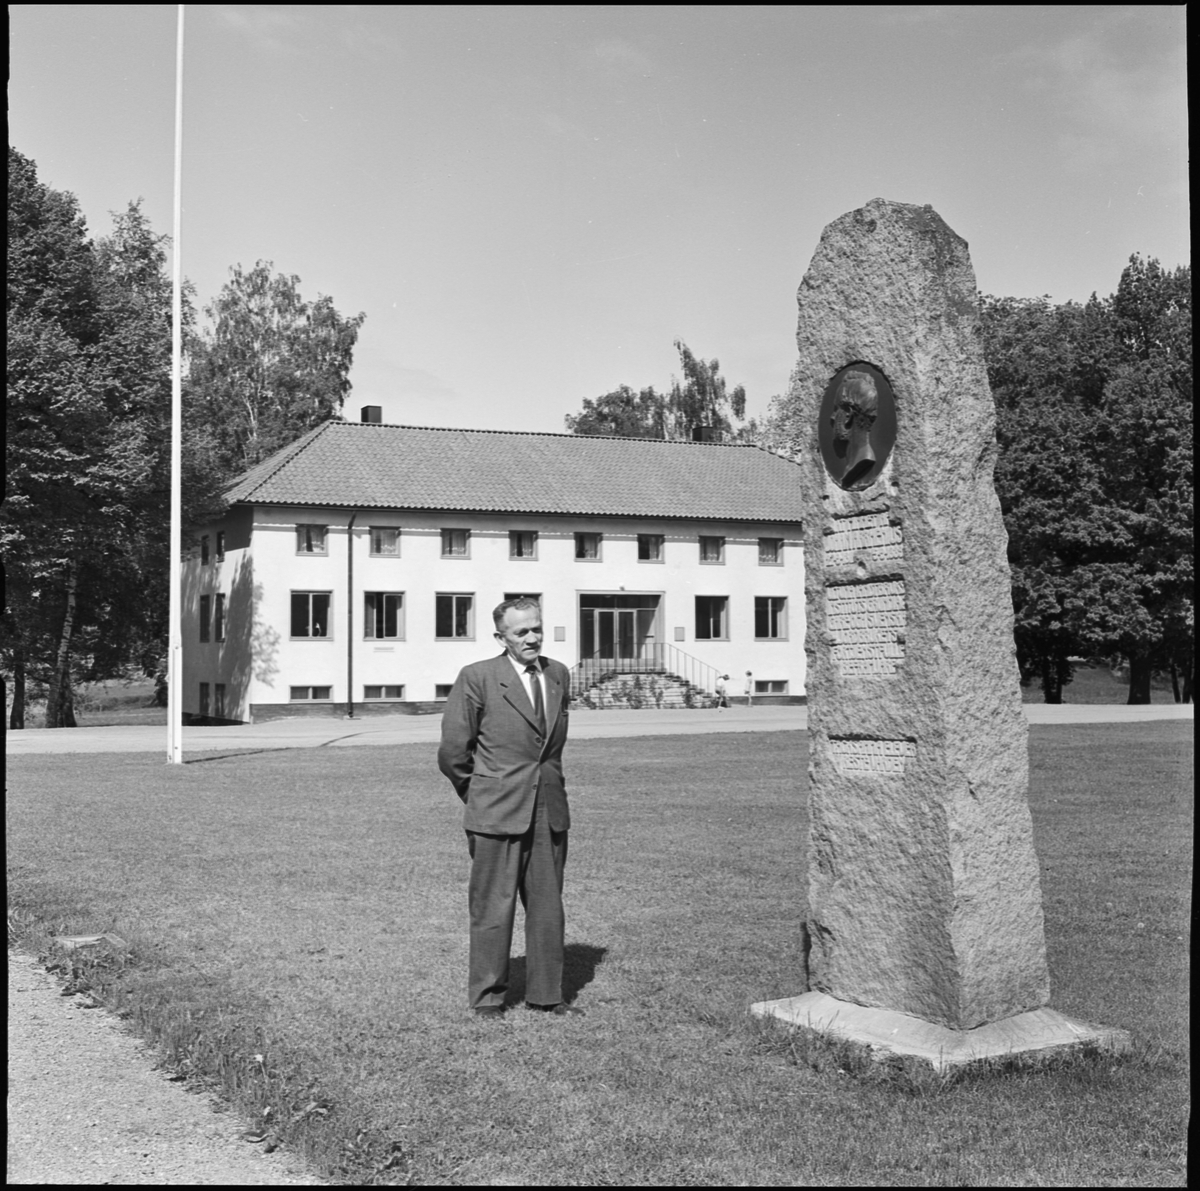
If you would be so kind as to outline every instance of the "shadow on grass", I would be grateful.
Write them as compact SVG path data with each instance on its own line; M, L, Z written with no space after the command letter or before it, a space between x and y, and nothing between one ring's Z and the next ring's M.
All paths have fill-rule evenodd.
M323 748L365 735L365 731L358 731L344 734L319 743L314 747Z
M206 755L198 757L185 758L182 764L189 765L238 758L268 753L274 753L288 751L283 748L276 747L232 752L221 754Z
M573 1002L581 990L594 980L596 971L607 952L606 948L577 943L567 943L564 950L563 997L566 1003ZM526 961L524 955L510 960L509 989L505 999L505 1005L510 1006L524 1003L526 979Z

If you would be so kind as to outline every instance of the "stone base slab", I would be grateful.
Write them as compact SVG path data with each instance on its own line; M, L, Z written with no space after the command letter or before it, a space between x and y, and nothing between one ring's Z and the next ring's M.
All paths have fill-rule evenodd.
M815 991L794 997L753 1004L750 1011L759 1016L773 1016L789 1023L896 1054L912 1055L927 1061L938 1071L986 1058L1089 1045L1116 1051L1127 1050L1131 1042L1128 1032L1071 1019L1050 1008L1036 1009L968 1030L955 1030L895 1011L858 1005Z

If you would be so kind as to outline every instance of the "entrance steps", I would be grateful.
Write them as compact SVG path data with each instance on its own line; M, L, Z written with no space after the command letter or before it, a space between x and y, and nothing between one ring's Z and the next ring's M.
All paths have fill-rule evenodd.
M675 674L663 672L648 673L612 673L598 676L592 683L573 692L572 701L573 705L597 709L650 709L707 708L716 706L716 695Z

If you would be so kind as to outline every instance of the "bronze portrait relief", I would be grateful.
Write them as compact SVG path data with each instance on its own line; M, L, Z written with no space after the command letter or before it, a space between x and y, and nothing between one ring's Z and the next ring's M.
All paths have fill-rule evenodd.
M831 477L845 490L860 490L867 487L879 476L895 443L896 431L895 401L890 383L878 368L864 362L856 362L838 370L827 386L820 412L819 441L823 460Z

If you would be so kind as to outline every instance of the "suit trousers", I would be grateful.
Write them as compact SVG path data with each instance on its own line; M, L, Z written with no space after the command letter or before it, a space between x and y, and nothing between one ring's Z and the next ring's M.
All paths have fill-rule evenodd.
M508 986L510 954L516 904L518 896L525 912L526 976L525 1000L533 1004L550 1005L561 1003L565 920L562 900L563 876L570 833L551 831L541 798L537 800L532 826L520 836L501 836L466 832L472 863L469 885L470 943L468 1004L473 1008L503 1005Z

